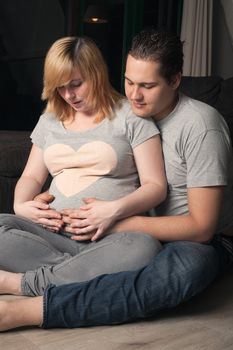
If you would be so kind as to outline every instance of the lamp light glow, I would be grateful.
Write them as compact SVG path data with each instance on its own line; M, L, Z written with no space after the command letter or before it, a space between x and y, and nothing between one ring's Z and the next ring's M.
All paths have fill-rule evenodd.
M89 5L84 16L83 21L87 23L107 23L108 21L108 14L106 8L100 5Z

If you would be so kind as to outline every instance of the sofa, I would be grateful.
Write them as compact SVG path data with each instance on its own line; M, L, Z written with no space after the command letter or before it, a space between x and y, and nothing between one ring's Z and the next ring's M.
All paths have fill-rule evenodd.
M27 108L27 113L23 113L20 117L20 130L10 130L8 125L7 130L0 130L0 212L9 213L13 213L13 197L15 185L24 167L31 148L30 133L37 120L42 109L42 105L37 104L35 109L32 108L32 114L29 125L28 121L29 117ZM196 99L200 100L209 104L216 108L223 116L229 125L231 136L233 136L233 78L223 79L220 77L215 76L211 77L183 77L181 83L180 90L186 94ZM15 118L18 119L18 114L15 113ZM3 129L2 125L0 123L0 128ZM26 116L24 121L22 116Z

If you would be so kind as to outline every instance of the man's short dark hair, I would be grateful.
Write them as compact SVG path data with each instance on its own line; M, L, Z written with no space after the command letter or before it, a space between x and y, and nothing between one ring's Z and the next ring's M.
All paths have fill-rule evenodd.
M154 61L160 63L160 75L164 78L170 83L174 75L178 73L182 73L183 63L183 44L178 36L174 35L174 34L162 31L157 31L153 28L149 28L142 31L136 35L133 39L131 48L129 54L136 59L148 61Z

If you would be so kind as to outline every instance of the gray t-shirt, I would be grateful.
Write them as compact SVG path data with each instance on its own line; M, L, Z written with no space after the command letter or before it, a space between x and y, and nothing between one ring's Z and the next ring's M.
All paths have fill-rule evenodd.
M41 116L31 136L32 142L42 149L44 153L44 161L50 173L53 177L49 192L55 196L52 206L58 210L65 208L76 208L83 204L82 198L87 197L94 197L105 200L113 200L124 196L136 190L139 186L139 180L132 149L160 132L153 121L154 120L139 118L133 114L127 101L124 101L121 108L116 108L113 120L106 118L94 127L80 132L65 129L62 123L58 120L54 114L46 113Z
M206 104L190 98L184 95L180 94L179 101L176 107L169 116L157 123L161 133L167 179L168 181L168 195L166 200L157 209L158 215L183 215L188 214L187 188L196 187L219 186L225 186L222 212L220 218L218 232L233 226L233 165L232 148L228 128L222 116L213 108Z

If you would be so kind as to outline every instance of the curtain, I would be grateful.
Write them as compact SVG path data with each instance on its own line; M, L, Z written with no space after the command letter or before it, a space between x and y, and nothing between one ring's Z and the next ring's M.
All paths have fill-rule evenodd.
M221 0L221 3L224 11L225 19L228 30L230 37L230 39L233 46L233 23L232 19L233 11L233 0Z
M213 0L183 0L183 12L181 30L181 40L184 41L184 62L183 75L192 76L207 76L211 75L212 40L212 30L213 8Z
M121 90L123 93L124 87L124 70L125 60L133 38L135 34L139 32L142 28L153 27L158 30L165 30L171 32L180 36L182 14L182 10L183 0L146 0L148 1L140 0L122 0L124 4L124 26L123 39L122 62L122 71Z
M156 9L157 15L157 20L155 17L155 22L153 23L158 30L166 30L178 35L180 34L181 25L182 11L183 0L157 0L154 5Z

